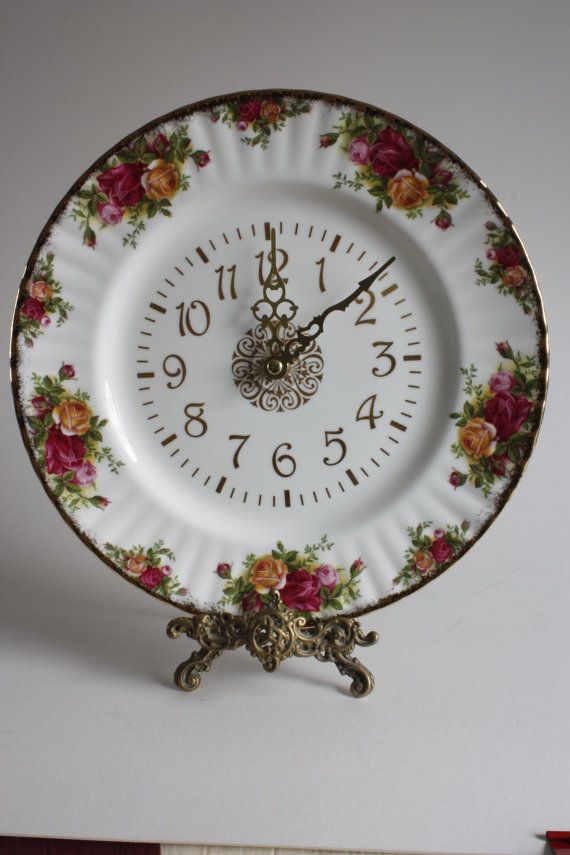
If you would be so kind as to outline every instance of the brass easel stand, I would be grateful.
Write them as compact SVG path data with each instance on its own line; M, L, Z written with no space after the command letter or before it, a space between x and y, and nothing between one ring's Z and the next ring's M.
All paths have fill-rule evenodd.
M177 667L174 677L175 685L188 692L197 689L201 681L200 673L209 670L213 661L225 651L245 646L251 655L259 659L264 669L269 672L275 671L283 660L292 656L304 657L313 656L320 661L334 663L341 674L352 678L350 689L352 696L360 698L369 694L374 688L374 678L370 671L351 655L356 645L365 647L376 643L379 637L377 632L371 631L364 635L358 621L348 616L335 616L320 618L294 612L287 609L276 594L272 603L258 612L247 616L239 616L226 613L199 614L175 618L166 626L169 638L176 638L183 634L199 643L200 648Z

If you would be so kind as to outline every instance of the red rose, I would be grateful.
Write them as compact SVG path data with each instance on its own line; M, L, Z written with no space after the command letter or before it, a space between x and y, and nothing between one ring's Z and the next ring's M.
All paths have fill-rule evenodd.
M486 402L484 409L485 419L496 427L498 436L503 439L507 439L514 434L518 432L530 413L532 405L525 395L514 395L510 392L499 392Z
M495 259L499 265L506 267L510 267L518 265L520 260L520 255L517 249L513 246L509 246L497 249L496 252Z
M150 590L155 589L161 582L165 575L161 568L157 567L148 567L140 574L139 578L140 584L144 587Z
M68 471L76 472L83 465L86 447L77 435L67 436L63 434L56 428L48 430L48 437L45 444L45 453L46 469L48 474L61 476Z
M241 103L240 110L240 120L245 121L248 123L253 122L260 115L261 103L257 98Z
M258 612L262 609L264 604L259 594L255 591L251 591L242 598L241 605L243 612Z
M417 166L418 162L411 147L401 134L387 126L383 131L378 133L376 143L370 148L369 157L373 171L382 177L391 178L401 169L408 169L413 171Z
M443 538L436 538L429 549L429 552L437 563L442 563L448 560L453 554L453 550L450 544Z
M286 583L284 587L280 592L282 600L288 608L309 612L319 611L321 606L320 586L321 586L319 578L315 575L311 574L304 569L289 572L286 578Z
M36 299L31 297L26 299L21 308L21 313L25 316L31 319L41 320L45 313L43 303Z
M143 171L143 165L139 162L134 163L122 163L115 167L109 168L99 176L97 180L100 188L107 196L110 202L119 207L132 207L143 199L144 191L141 182L141 178Z

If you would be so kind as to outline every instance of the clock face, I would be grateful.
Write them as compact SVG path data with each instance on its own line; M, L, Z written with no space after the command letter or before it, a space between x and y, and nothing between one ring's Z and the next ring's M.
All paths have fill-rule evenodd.
M182 607L258 609L271 591L280 591L286 606L302 611L359 610L391 600L440 573L464 551L519 476L536 436L544 396L546 345L536 339L544 324L539 296L526 256L512 229L471 174L430 138L377 110L368 114L356 104L277 94L202 104L136 134L94 167L30 262L19 304L17 400L35 461L48 489L106 561L137 585ZM271 363L301 341L305 342L276 373Z

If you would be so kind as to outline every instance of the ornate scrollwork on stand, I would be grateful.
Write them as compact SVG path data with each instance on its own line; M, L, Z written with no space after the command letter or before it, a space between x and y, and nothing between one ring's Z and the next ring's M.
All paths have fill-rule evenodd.
M282 411L293 410L306 403L315 395L323 378L324 361L320 347L314 342L307 349L289 368L283 377L267 377L264 367L272 352L272 335L269 329L260 324L251 329L239 340L232 356L232 371L235 384L243 397L253 405L267 411ZM296 336L296 329L291 323L281 330L282 341L286 341Z
M276 596L272 603L258 612L246 617L230 615L226 613L198 615L174 618L168 625L167 633L172 639L184 634L198 642L201 648L177 667L174 678L179 687L188 691L197 689L201 680L199 673L209 670L212 663L222 652L243 646L260 661L266 671L274 672L283 660L292 656L303 657L314 656L318 661L334 663L341 674L352 678L350 692L355 697L364 697L374 689L374 676L352 653L355 646L370 646L378 641L378 633L373 631L364 634L357 620L348 616L336 616L321 618L289 611Z

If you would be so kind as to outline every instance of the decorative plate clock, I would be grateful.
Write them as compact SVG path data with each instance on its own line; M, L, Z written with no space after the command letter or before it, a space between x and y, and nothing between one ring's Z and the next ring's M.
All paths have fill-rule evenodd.
M311 92L270 90L219 97L182 108L143 127L114 146L78 180L55 210L33 249L18 296L12 339L13 387L20 429L36 471L65 520L106 563L137 587L189 613L170 622L169 633L195 637L202 647L177 669L178 685L195 689L201 672L225 649L245 645L270 671L292 653L328 660L353 677L352 693L363 696L372 688L372 676L351 654L355 645L375 642L377 633L362 634L356 618L413 592L454 564L494 520L520 478L535 442L544 406L548 355L545 318L533 268L512 224L489 190L467 166L434 138L390 113L349 99Z

